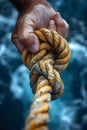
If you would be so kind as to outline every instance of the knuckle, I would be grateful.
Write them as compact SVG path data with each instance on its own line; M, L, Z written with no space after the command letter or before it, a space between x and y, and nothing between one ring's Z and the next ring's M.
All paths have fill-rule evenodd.
M57 12L57 15L60 16L61 16L60 12Z
M64 20L65 28L68 29L69 29L69 24L63 19Z
M13 32L11 36L11 40L14 44L15 39L14 41L14 33Z
M19 39L22 44L27 40L27 36L23 33L19 36Z

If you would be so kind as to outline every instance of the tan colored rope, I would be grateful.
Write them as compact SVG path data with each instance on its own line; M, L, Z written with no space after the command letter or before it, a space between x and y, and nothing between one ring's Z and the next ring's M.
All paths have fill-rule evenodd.
M49 119L48 111L50 107L48 103L50 101L56 99L61 96L63 92L64 86L59 73L60 72L67 67L70 57L70 50L67 41L55 31L53 30L49 30L45 28L41 28L40 30L36 30L35 33L39 39L40 43L40 47L39 51L35 54L30 53L27 49L24 49L22 53L22 59L25 64L30 70L30 85L35 96L33 100L33 103L31 107L30 112L27 118L26 123L25 130L48 130L48 128L46 125L46 123Z

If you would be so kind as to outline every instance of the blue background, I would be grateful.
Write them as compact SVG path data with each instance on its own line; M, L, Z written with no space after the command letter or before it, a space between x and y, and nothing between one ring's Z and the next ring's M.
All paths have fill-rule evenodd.
M49 1L56 11L59 11L65 20L69 23L70 27L70 31L68 40L71 50L71 58L70 63L67 69L62 72L61 76L64 82L65 86L65 88L63 96L57 100L50 103L52 107L50 111L49 110L50 116L50 120L48 123L50 130L87 130L87 0L49 0ZM18 13L8 0L0 0L0 130L23 130L26 116L27 116L30 107L32 102L33 95L31 90L29 86L29 72L26 67L22 64L21 57L16 48L12 43L10 39L13 28L14 28Z

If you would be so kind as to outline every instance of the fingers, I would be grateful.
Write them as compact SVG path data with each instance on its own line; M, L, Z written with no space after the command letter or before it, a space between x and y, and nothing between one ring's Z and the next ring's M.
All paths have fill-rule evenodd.
M17 24L15 27L11 38L13 43L14 43L20 53L23 51L23 46L20 42L18 38L18 29Z
M33 33L35 29L35 24L33 20L32 19L32 15L27 16L29 17L26 16L20 20L19 19L18 26L18 35L20 43L29 50L29 51L34 53L38 51L39 49L39 41L36 35Z
M19 17L19 19L15 28L12 35L12 40L20 52L22 52L22 51L24 47L28 49L30 53L31 52L34 53L38 51L39 47L39 41L37 37L33 32L35 27L34 28L33 22L29 19L30 20L26 21L26 16L22 21Z
M30 12L27 16L26 14L22 17L23 16L19 17L19 18L13 33L12 36L12 40L20 52L22 52L22 51L24 47L28 49L31 52L36 53L39 49L39 40L35 34L33 33L36 28L38 28L38 27L39 25L37 24L39 20L40 23L41 22L36 16L36 14L31 12L31 14ZM65 20L63 19L62 18L59 13L55 13L52 19L49 21L48 25L48 29L53 30L55 30L61 35L65 38L67 38L68 34L69 26ZM45 21L47 24L48 19L47 21ZM37 26L35 25L38 25L38 26Z
M51 30L56 30L56 25L54 20L50 20L48 25L48 29Z
M54 16L53 20L55 21L56 27L56 31L65 38L67 38L69 30L69 26L65 20L63 19L59 13L56 13Z
M25 47L30 51L28 52L36 53L39 49L39 41L37 37L34 33L31 33L23 35L20 34L19 38L20 36L20 41L24 46ZM22 36L22 37L21 38L21 36Z

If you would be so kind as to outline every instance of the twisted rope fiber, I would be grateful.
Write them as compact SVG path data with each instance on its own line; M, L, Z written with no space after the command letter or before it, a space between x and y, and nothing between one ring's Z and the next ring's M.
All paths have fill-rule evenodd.
M34 54L30 53L27 49L24 49L22 53L22 59L25 64L30 70L30 85L35 96L33 100L33 103L31 107L30 112L27 118L26 123L25 130L48 130L48 128L46 125L46 123L49 119L48 111L50 107L48 103L50 101L56 99L61 96L63 92L64 86L59 73L60 72L67 67L70 57L70 50L67 41L55 31L53 30L49 30L45 28L41 28L40 30L36 30L35 33L37 36L39 40L40 44L40 48L38 52Z

